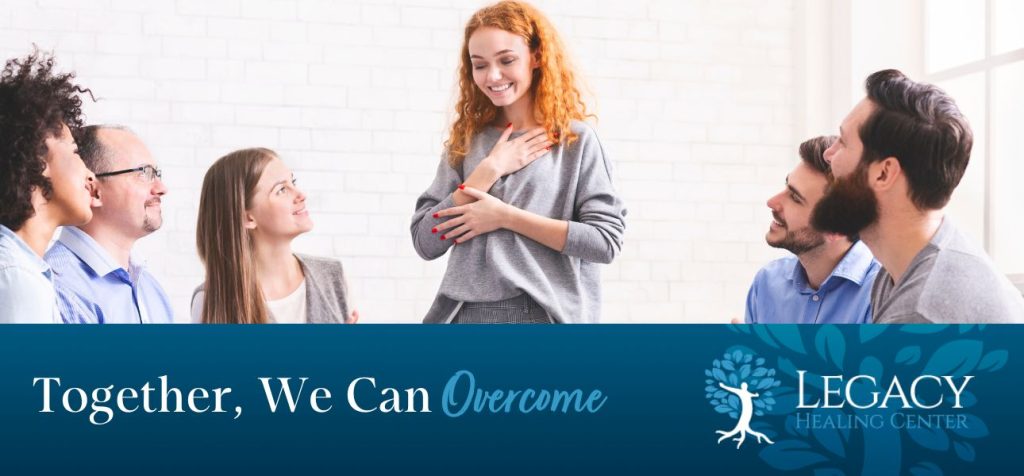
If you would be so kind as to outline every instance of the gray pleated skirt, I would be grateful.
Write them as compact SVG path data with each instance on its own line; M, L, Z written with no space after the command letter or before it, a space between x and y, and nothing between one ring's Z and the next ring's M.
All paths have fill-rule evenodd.
M523 294L512 298L495 302L464 302L452 320L452 324L547 324L554 323L545 310L528 295Z

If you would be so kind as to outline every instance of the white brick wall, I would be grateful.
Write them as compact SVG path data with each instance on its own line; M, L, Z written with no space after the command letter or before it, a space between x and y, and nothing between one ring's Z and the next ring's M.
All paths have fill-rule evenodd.
M180 319L187 319L190 293L203 277L194 249L195 212L202 176L211 161L235 148L260 145L277 149L295 172L308 195L317 229L296 241L300 251L339 257L345 264L364 322L418 322L431 302L445 265L444 259L425 263L414 254L407 231L415 198L429 184L440 153L453 96L453 86L462 26L472 11L487 2L476 0L257 0L0 0L0 57L25 55L32 43L55 50L64 68L73 69L103 100L87 106L88 121L123 123L139 132L162 162L170 194L165 198L165 227L137 245L173 298ZM794 0L570 0L536 2L557 24L590 89L600 137L617 166L617 184L630 210L624 252L605 272L605 322L723 322L742 313L745 291L757 267L779 254L762 242L769 218L764 204L795 160L797 98Z

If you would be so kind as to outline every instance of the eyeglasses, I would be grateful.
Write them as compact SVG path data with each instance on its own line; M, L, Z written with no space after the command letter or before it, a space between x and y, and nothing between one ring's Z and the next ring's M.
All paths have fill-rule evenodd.
M96 178L101 178L106 177L130 173L136 172L140 174L137 176L148 182L152 182L162 177L162 170L152 165L144 165L139 167L134 168L96 174Z

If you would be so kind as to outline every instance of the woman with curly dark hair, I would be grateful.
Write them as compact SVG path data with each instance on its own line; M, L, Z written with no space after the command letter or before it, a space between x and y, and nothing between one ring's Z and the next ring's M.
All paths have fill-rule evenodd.
M50 268L42 258L57 227L64 225L82 225L91 219L91 193L94 177L77 154L77 148L70 130L83 126L80 94L88 91L73 83L74 73L57 74L53 70L55 62L52 56L36 51L23 58L7 60L0 77L0 322L24 322L39 323L60 322Z

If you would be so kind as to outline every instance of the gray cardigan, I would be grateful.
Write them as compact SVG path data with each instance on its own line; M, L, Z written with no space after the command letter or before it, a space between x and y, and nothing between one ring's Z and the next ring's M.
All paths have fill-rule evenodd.
M553 146L550 152L519 171L499 179L488 192L504 202L536 214L568 222L568 235L563 251L559 252L504 228L474 238L453 248L451 240L442 240L431 229L446 220L433 218L435 212L454 206L452 193L487 155L503 131L499 128L487 128L475 137L461 167L453 168L442 158L433 183L418 199L411 225L412 244L422 258L432 260L449 253L447 269L436 298L423 322L448 322L463 302L492 302L528 294L557 322L597 322L600 316L601 296L599 266L612 261L621 250L627 210L612 184L612 165L593 129L583 122L574 121L571 126L579 139L570 145L560 144Z
M344 323L349 313L347 298L347 286L341 263L336 259L299 254L295 254L301 266L305 278L307 319L307 323ZM194 291L191 303L191 313L193 322L200 322L201 311L205 294L205 284L201 284Z

